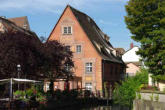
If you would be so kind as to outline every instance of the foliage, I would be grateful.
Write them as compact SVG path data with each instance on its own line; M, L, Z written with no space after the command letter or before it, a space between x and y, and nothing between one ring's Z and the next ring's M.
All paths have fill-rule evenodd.
M37 97L37 101L41 102L46 100L45 93L44 95L43 91L39 91L41 90L37 88L39 87L32 86L32 87L24 91L22 90L18 90L14 92L14 96L19 99L21 100L28 101L29 101L31 97L36 96Z
M160 89L158 87L154 86L150 86L148 84L144 85L142 88L141 86L141 90L147 90L158 91Z
M129 77L123 81L121 82L121 86L120 84L116 84L116 87L114 91L113 92L113 98L115 103L118 104L126 106L132 106L133 101L136 97L136 92L140 90L141 88L139 87L143 87L141 85L145 83L147 83L148 77L147 70L142 69L140 73L139 71L137 75L133 77Z
M2 34L0 34L0 51L1 49L0 56L0 74L1 78L17 77L18 70L17 69L17 65L20 64L21 66L21 77L31 78L35 78L37 79L42 78L46 78L51 81L50 89L53 94L53 83L55 79L59 78L66 79L67 84L66 88L70 88L68 86L68 82L72 77L72 70L71 70L74 66L72 59L72 52L67 50L67 47L60 43L56 41L48 41L45 43L41 43L35 34L30 35L22 32L16 31L9 31L9 32ZM70 70L66 69L66 64L70 69Z
M165 81L165 75L152 75L152 77L154 80L159 82L160 81Z
M142 94L138 93L137 94L138 99L141 99L141 95Z
M159 94L158 94L154 97L156 99L154 100L158 102L159 100Z
M154 97L153 93L150 95L150 99L152 102Z
M17 77L17 65L20 64L21 66L21 73L27 74L27 77L32 77L37 75L35 74L39 69L42 60L40 59L41 57L40 51L41 49L41 44L36 35L34 34L31 35L20 32L10 31L9 32L2 34L0 34L0 51L1 49L0 56L0 70L1 78ZM21 75L21 77L25 77L22 74Z
M18 91L14 92L15 97L19 98L20 99L24 98L25 94L25 91L16 90Z
M128 4L126 6L127 16L125 16L125 21L127 25L127 27L130 31L132 34L132 39L134 39L136 41L141 43L141 47L137 53L138 54L142 57L144 61L146 66L149 67L149 72L155 75L164 74L165 70L165 1L163 0L129 0Z
M44 76L50 80L50 90L53 94L54 87L53 89L53 83L55 79L60 78L66 79L66 82L68 82L71 77L72 79L72 73L71 69L74 67L73 61L72 60L72 56L73 58L72 52L67 50L66 46L65 46L62 44L56 41L47 41L47 42L43 44L43 48L44 58L42 64L43 64L42 69L42 73L44 73ZM70 70L67 70L66 68L66 64L70 69ZM68 86L67 87L68 89Z

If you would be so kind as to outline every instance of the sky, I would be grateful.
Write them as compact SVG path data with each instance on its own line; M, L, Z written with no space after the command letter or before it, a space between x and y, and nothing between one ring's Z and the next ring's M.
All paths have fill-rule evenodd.
M125 4L126 5L128 0L0 0L0 5L1 3L0 10L0 16L6 16L6 18L11 18L16 17L27 16L28 18L31 30L35 32L39 37L42 36L48 37L53 28L57 22L63 11L68 4L77 9L85 13L91 17L93 19L103 32L110 36L110 41L114 48L115 47L119 48L123 48L127 51L130 47L130 43L134 42L134 45L139 45L139 44L132 40L130 31L128 30L123 17L127 15L125 8Z

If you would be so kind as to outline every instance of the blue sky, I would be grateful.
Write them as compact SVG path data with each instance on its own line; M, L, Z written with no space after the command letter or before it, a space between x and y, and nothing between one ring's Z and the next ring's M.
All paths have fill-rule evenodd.
M5 16L8 18L14 17L27 16L29 21L31 30L37 33L38 36L44 36L48 37L67 4L69 4L75 8L85 13L94 19L94 20L102 30L102 31L110 36L110 40L111 44L115 47L120 47L125 49L125 50L129 49L131 41L132 42L136 45L139 45L129 37L132 35L126 27L126 25L124 21L124 16L126 15L125 6L128 0L0 0L0 5L1 3L0 10L0 16Z

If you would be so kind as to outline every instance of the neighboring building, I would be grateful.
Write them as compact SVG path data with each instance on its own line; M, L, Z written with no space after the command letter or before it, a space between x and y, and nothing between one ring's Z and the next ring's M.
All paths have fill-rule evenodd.
M130 76L135 76L137 71L139 71L142 65L142 62L140 61L141 57L135 53L139 50L139 47L133 45L133 43L131 43L130 48L130 49L125 52L122 57L122 60L127 64L126 73Z
M100 93L104 92L104 85L110 87L110 86L114 87L115 82L119 82L122 78L125 72L125 65L122 60L120 56L117 56L116 51L112 46L107 35L103 33L94 21L87 15L86 14L79 11L68 5L65 9L54 28L51 33L48 39L49 40L56 40L64 44L72 51L73 51L73 59L75 66L74 71L75 79L72 81L70 81L70 89L80 88L84 88L92 91L95 93ZM54 87L57 89L63 89L66 87L65 86L64 82L57 82ZM105 85L105 82L109 82L107 83Z
M8 18L8 20L14 23L18 26L27 30L30 30L30 27L27 16L24 16L22 17Z
M24 28L17 25L13 22L3 17L0 17L0 32L2 33L10 31L17 31L25 33L31 35L35 35L37 39L38 39L37 35L33 32Z

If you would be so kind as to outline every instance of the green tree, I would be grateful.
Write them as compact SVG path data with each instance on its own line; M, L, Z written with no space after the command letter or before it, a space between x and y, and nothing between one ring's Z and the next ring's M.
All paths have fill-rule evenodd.
M127 16L125 16L125 21L127 25L127 27L130 31L132 34L132 39L133 39L138 42L141 43L141 47L137 53L137 54L141 55L144 61L146 66L149 67L149 72L155 75L162 74L164 74L165 70L165 0L129 0L128 4L126 6Z
M141 71L137 73L137 75L133 77L129 77L123 81L121 82L121 86L120 84L116 84L116 87L114 91L113 92L113 98L115 103L118 104L125 106L129 106L132 107L133 100L134 100L136 96L136 91L137 93L138 89L139 91L142 84L146 84L148 81L148 71L144 69L141 69Z

